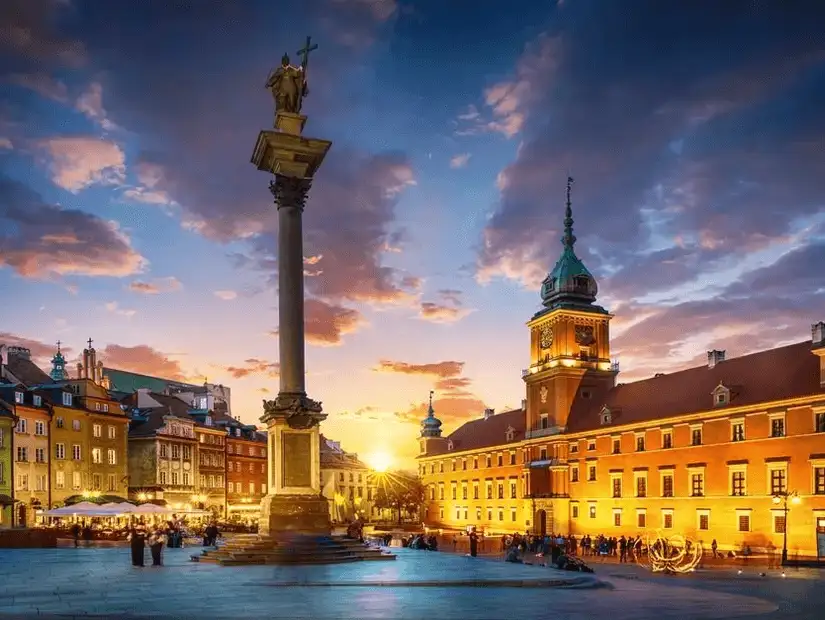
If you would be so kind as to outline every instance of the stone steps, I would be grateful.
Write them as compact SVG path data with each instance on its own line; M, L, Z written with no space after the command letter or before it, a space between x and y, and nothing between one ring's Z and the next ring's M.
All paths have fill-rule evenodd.
M355 540L333 537L298 537L292 540L280 542L270 538L262 538L249 535L240 541L237 537L216 549L205 550L199 555L190 556L192 561L222 565L289 564L326 564L365 561L381 561L394 560L396 556L383 552L378 548L366 546Z

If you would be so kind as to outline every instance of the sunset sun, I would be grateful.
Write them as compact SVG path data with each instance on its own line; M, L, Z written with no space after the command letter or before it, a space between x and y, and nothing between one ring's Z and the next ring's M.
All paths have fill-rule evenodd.
M374 452L366 456L365 459L368 465L374 470L378 472L384 472L388 470L392 463L392 456L386 452L381 451L379 452Z

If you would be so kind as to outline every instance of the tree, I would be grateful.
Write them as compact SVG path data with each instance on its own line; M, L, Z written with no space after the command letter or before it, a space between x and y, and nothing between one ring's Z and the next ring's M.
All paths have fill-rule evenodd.
M416 514L425 501L425 488L418 479L404 474L394 473L386 473L381 476L377 483L374 506L381 510L392 510L397 513L398 524L402 523L402 514L405 510L409 514Z

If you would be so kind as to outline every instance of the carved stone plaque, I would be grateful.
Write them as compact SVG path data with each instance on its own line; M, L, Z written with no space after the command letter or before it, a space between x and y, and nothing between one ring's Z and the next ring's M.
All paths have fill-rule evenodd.
M282 443L283 487L310 487L312 483L311 462L311 435L306 433L282 432Z

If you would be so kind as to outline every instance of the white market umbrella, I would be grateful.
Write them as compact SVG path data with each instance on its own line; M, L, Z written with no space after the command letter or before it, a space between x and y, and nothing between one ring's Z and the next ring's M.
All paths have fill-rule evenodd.
M134 514L166 514L172 512L160 506L153 504L141 504L135 508L132 512Z

